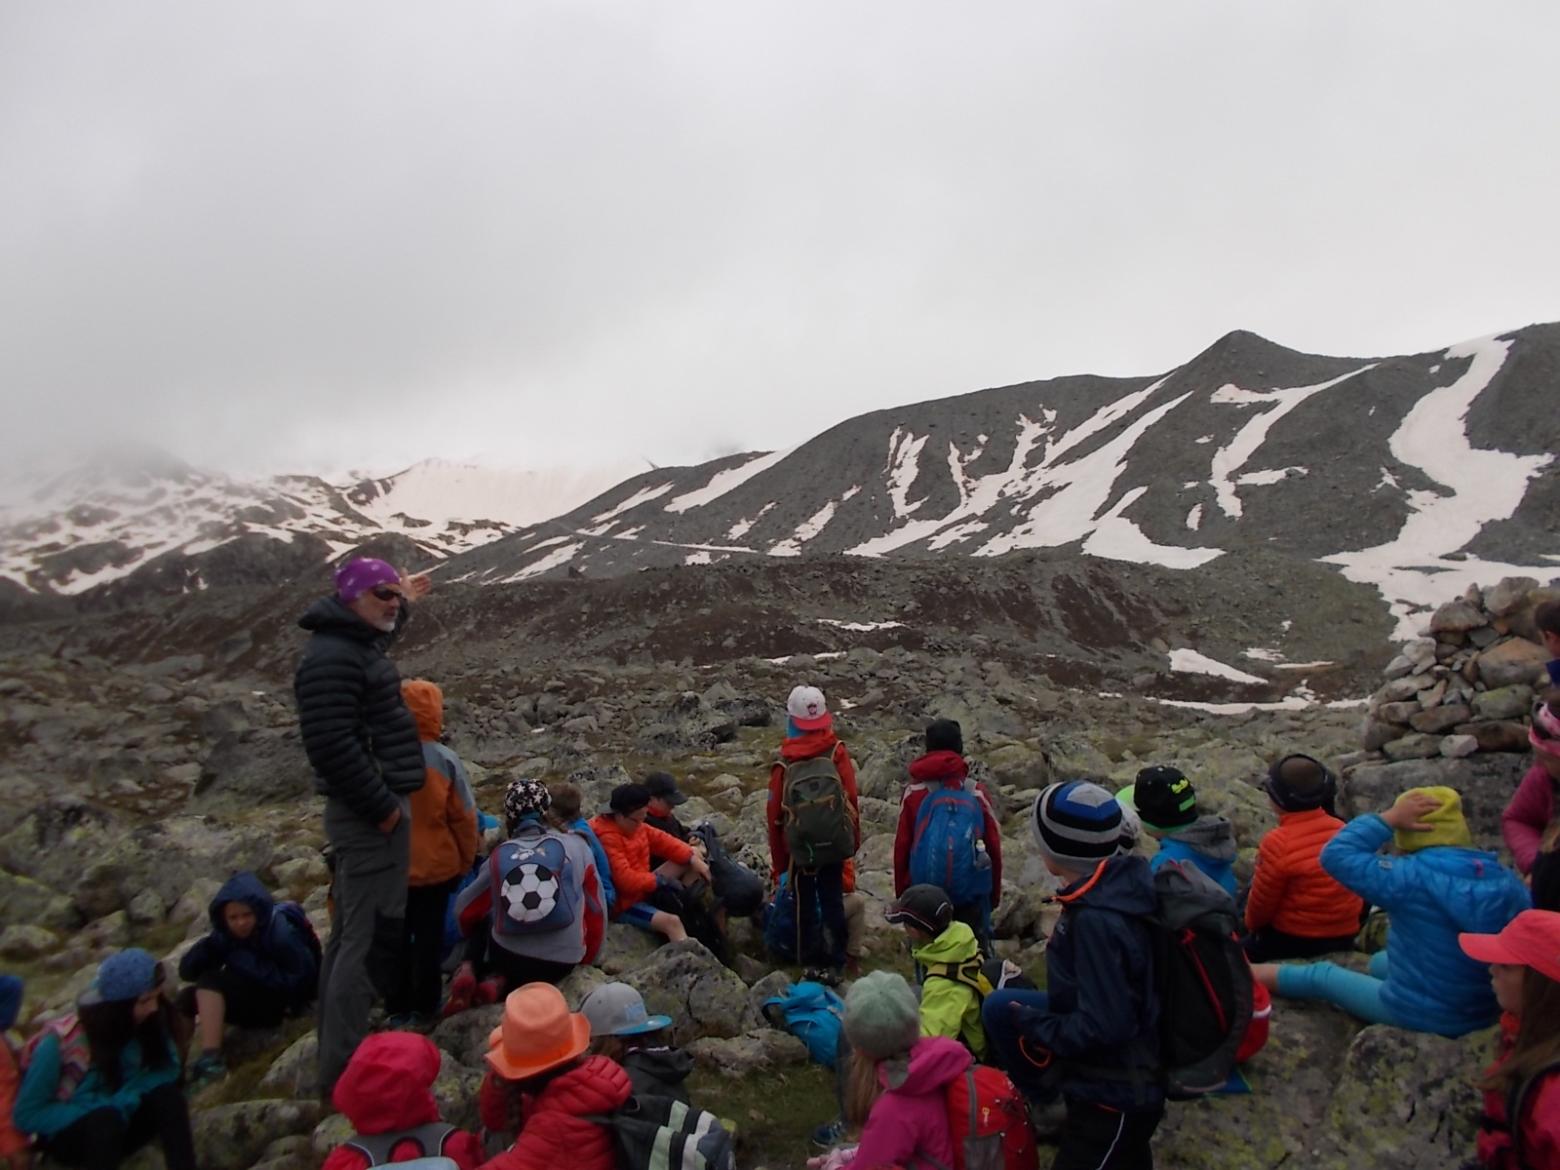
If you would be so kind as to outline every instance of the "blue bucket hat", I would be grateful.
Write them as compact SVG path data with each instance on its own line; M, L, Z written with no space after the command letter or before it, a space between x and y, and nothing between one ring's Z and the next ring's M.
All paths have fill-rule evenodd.
M158 961L142 948L127 948L108 957L100 965L85 999L102 1003L134 1000L155 986Z

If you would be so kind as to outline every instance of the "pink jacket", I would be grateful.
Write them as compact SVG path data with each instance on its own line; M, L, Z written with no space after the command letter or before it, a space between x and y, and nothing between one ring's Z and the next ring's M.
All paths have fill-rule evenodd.
M908 1166L918 1154L946 1167L954 1166L954 1151L945 1102L946 1086L965 1071L972 1059L970 1052L957 1041L943 1037L921 1038L911 1049L907 1074L901 1084L890 1086L885 1078L885 1064L879 1063L879 1078L886 1091L877 1099L863 1128L861 1141L847 1170L878 1170L883 1167Z
M1555 782L1542 763L1535 762L1527 771L1502 815L1502 835L1515 860L1516 867L1524 876L1530 873L1537 855L1542 834L1554 815L1555 795Z

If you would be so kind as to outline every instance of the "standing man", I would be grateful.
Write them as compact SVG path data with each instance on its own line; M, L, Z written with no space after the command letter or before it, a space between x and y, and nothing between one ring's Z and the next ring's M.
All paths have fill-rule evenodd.
M312 604L298 624L311 633L294 679L302 740L315 775L316 791L325 796L324 827L333 860L333 924L320 975L318 1036L321 1092L327 1097L368 1028L368 1018L377 992L387 992L398 966L403 937L409 866L409 795L424 783L423 753L415 720L403 701L400 676L385 651L408 616L407 602L425 596L431 585L425 574L403 579L394 567L381 560L356 557L335 573L336 593Z
M773 882L790 872L797 905L798 961L841 971L847 964L847 927L844 903L844 869L861 844L855 768L845 745L835 735L823 692L814 686L798 685L788 696L786 736L772 765L768 789L767 820Z

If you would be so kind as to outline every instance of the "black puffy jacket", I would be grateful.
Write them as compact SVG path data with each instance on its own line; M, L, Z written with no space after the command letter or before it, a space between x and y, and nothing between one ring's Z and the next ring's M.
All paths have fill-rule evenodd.
M395 635L374 629L333 596L313 603L298 623L311 634L294 678L303 743L316 777L316 792L344 801L356 814L377 825L389 817L397 806L392 794L407 794L421 788L425 775L422 749L415 720L403 701L399 672L384 652ZM405 607L396 632L404 625Z

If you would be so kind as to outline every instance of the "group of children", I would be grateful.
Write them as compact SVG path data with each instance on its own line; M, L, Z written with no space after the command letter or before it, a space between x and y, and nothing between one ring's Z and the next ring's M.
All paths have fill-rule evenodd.
M1560 1164L1560 909L1536 882L1556 854L1552 824L1517 861L1535 876L1533 892L1492 854L1474 848L1455 790L1411 789L1386 810L1344 822L1335 815L1336 780L1319 760L1295 754L1273 763L1262 783L1279 824L1261 839L1251 884L1240 889L1230 823L1201 809L1193 781L1172 766L1146 767L1121 794L1079 780L1049 785L1035 798L1027 819L1038 854L1059 885L1043 992L990 958L990 912L1001 897L1001 837L988 795L969 780L958 724L941 719L928 728L927 753L911 765L894 849L896 897L887 918L905 928L919 986L884 971L857 978L844 999L840 1122L823 1127L830 1167L956 1163L945 1094L976 1063L999 1067L1028 1104L1025 1126L1059 1138L1056 1166L1151 1167L1151 1138L1165 1111L1163 1030L1176 1005L1161 1001L1156 875L1167 866L1197 869L1240 911L1252 979L1281 997L1322 998L1365 1020L1454 1036L1501 1021L1498 1058L1482 1082L1487 1100L1478 1156L1490 1168ZM450 985L447 1010L504 999L478 1104L485 1134L465 1134L441 1122L431 1093L439 1052L420 1034L392 1029L361 1043L331 1095L359 1132L329 1157L326 1170L361 1170L384 1161L438 1155L474 1170L494 1138L493 1170L572 1164L608 1170L620 1157L604 1119L639 1097L685 1100L690 1058L667 1043L670 1024L625 983L601 985L572 1013L554 984L598 955L609 919L680 938L680 908L712 873L688 842L646 823L655 794L639 783L615 788L603 814L583 820L578 788L520 779L504 795L505 838L478 864L463 821L470 791L462 771L439 751L428 764L444 777L423 818L450 833L444 864L420 871L443 890L435 913L408 915L407 968L442 958L442 909L452 896L468 950ZM59 1163L106 1169L155 1136L171 1170L190 1170L196 1161L182 1083L221 1075L224 1026L270 1026L308 1006L319 971L318 943L298 907L275 901L254 874L236 874L210 903L212 929L180 962L187 989L170 997L162 965L135 948L108 957L72 1014L46 1024L23 1053L6 1052L15 1095L0 1157L25 1157L24 1134ZM795 898L799 958L838 968L850 959L843 900L859 833L853 769L816 688L797 688L788 707L793 726L771 777L771 857ZM1541 802L1560 781L1560 704L1534 712L1534 764L1506 817L1507 840ZM1320 957L1350 950L1369 907L1388 915L1388 943L1363 972ZM440 979L409 971L396 1008L431 1015ZM0 979L0 1023L20 998L16 981ZM832 802L843 829L808 804ZM1153 857L1143 858L1139 832L1159 842Z

